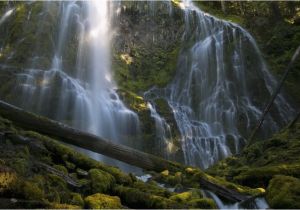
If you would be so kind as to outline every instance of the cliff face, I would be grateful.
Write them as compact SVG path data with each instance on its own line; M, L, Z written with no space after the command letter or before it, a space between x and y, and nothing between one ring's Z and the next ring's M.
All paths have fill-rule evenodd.
M119 15L114 22L117 29L113 47L113 59L112 64L116 80L118 84L121 88L125 88L136 93L141 93L146 90L155 85L163 87L171 80L174 75L176 67L177 59L180 47L180 43L184 30L184 19L183 12L178 8L167 2L124 2Z

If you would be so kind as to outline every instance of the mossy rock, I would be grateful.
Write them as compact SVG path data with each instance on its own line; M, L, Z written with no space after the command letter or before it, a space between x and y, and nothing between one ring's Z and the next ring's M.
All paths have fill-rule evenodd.
M300 165L298 164L280 164L280 165L261 167L251 168L245 171L241 172L238 176L234 177L234 181L235 181L241 184L254 187L266 187L271 179L276 175L291 175L296 177L300 177Z
M53 203L52 203L48 205L48 208L51 209L83 209L79 206L67 204Z
M26 175L24 174L28 173L29 167L29 163L27 159L21 158L12 158L11 160L7 162L7 165L13 169L19 174Z
M26 181L23 183L22 190L25 198L31 200L41 200L45 197L43 189L40 188L36 183L28 181Z
M103 194L98 193L88 196L84 199L86 207L85 205L85 207L89 209L118 209L122 208L122 205L119 197L115 196L111 196Z
M161 175L164 176L168 176L169 174L169 170L165 170L161 172Z
M91 169L89 172L89 176L91 180L91 189L93 193L98 193L96 192L104 193L110 191L114 184L115 184L115 180L113 176L106 172L102 171L98 169Z
M53 167L59 171L65 174L68 174L68 171L66 167L62 165L54 165Z
M12 170L6 167L1 166L1 163L0 165L0 193L5 191L11 189L12 186L12 184L13 186L17 179L17 177L16 173L12 171Z
M192 208L209 209L217 209L217 207L215 203L212 199L204 198L200 198L198 199L193 199L188 202L188 205Z
M66 161L65 162L66 168L72 170L74 170L76 167L77 166L73 163Z
M79 193L72 193L71 196L72 194L72 198L70 203L73 205L79 206L82 207L84 206L84 201L82 197Z
M102 167L101 169L109 173L115 178L116 182L116 183L126 185L131 185L133 182L135 178L129 174L129 175L123 172L118 168L111 166L104 166L106 167Z
M271 208L286 209L299 209L300 207L300 179L288 176L286 176L278 175L271 180L267 190L266 198Z
M130 207L131 208L150 208L155 209L178 208L182 208L187 207L183 204L181 204L177 202L164 197L141 191L141 190L134 188L122 186L119 185L114 188L114 193L119 196L126 206Z
M200 190L196 189L195 189L188 191L177 194L170 197L171 200L174 200L178 202L186 202L194 199L198 199L203 197L203 196Z
M161 196L164 197L168 197L172 195L172 193L165 189L159 186L158 185L155 181L150 181L152 182L145 183L141 181L137 181L133 183L132 187L146 193L148 193Z
M192 193L190 192L185 192L181 193L171 196L170 199L178 202L185 202L191 199L192 197Z

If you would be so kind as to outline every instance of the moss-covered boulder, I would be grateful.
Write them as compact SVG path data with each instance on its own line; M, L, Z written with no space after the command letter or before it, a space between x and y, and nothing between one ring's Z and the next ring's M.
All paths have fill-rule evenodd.
M215 203L212 199L206 198L199 198L197 199L193 199L188 202L188 205L192 208L209 209L217 209L217 207Z
M73 205L79 206L82 207L84 206L84 201L81 195L82 194L76 193L72 193L71 196L72 194L71 202L69 202Z
M0 163L0 193L6 192L5 191L10 189L12 185L16 182L17 178L16 173L9 168L4 166L1 166L3 163L2 164Z
M234 182L252 187L267 187L270 180L276 175L286 175L300 178L300 158L298 154L300 153L300 123L296 123L292 127L284 129L267 140L261 141L257 141L248 147L244 149L240 155L229 157L219 162L205 171L214 176L219 176Z
M300 207L300 179L288 176L277 175L270 182L269 187L268 185L266 197L269 204L271 208L282 209L299 209Z
M49 205L48 203L47 208L52 209L81 209L81 207L79 206L67 204L53 203L50 204Z
M183 208L187 206L177 202L164 197L149 193L150 192L144 192L138 189L139 188L135 188L120 186L116 186L114 189L114 193L120 197L124 203L126 205L132 208L142 208L140 207L147 208L156 209L179 208Z
M22 188L24 195L25 198L31 200L42 200L44 197L44 193L43 189L40 188L37 183L26 181L25 181L22 187Z
M93 193L101 192L102 193L108 192L112 188L115 183L115 180L113 176L106 172L102 171L98 169L92 169L89 171L89 175L91 180L91 189Z
M85 207L89 209L118 209L122 208L121 202L119 197L115 196L111 196L103 194L97 193L89 196L88 196L84 199L85 203Z

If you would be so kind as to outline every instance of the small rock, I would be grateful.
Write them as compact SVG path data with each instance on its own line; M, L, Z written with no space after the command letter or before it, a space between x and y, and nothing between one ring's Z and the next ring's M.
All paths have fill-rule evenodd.
M84 177L88 176L88 172L82 169L78 168L76 169L76 173L77 173L79 177Z
M169 171L167 170L165 170L161 172L161 175L166 176L170 175L169 174Z

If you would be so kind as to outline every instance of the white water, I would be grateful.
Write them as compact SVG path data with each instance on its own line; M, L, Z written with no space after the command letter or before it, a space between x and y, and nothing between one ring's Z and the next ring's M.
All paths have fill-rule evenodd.
M269 207L269 206L264 198L260 197L256 198L253 200L246 202L227 203L223 201L214 193L210 191L205 190L202 190L203 195L214 200L216 204L219 209L268 209Z
M154 120L155 121L156 135L157 144L159 144L160 153L164 155L164 158L168 159L172 159L173 158L172 155L174 150L175 150L172 140L173 139L172 137L171 128L169 124L167 123L165 119L158 114L154 106L149 102L148 101L147 106L151 112L151 116Z
M189 1L184 1L181 5L185 13L185 32L183 38L183 46L178 60L176 76L170 84L164 89L153 88L145 94L146 98L159 97L166 99L172 109L182 137L181 142L186 164L199 166L202 168L206 168L223 158L238 152L246 143L246 139L261 115L266 101L271 95L272 91L276 85L276 81L269 72L265 63L254 40L249 33L237 25L229 22L219 20L202 12ZM268 116L262 129L261 135L266 136L274 132L287 123L292 115L293 111L282 95L276 99L274 113Z
M120 144L125 144L128 137L139 135L139 120L136 114L127 108L124 105L115 91L116 85L113 80L111 73L110 49L113 30L110 25L110 2L101 0L85 1L80 8L76 1L60 2L61 15L57 38L51 67L49 70L39 69L28 69L17 75L19 87L15 90L20 92L20 105L33 111L67 123L77 128L97 135ZM78 45L76 65L75 69L65 69L63 63L65 54L65 48L71 36L71 29L75 24L78 35ZM95 152L90 154L95 157Z

